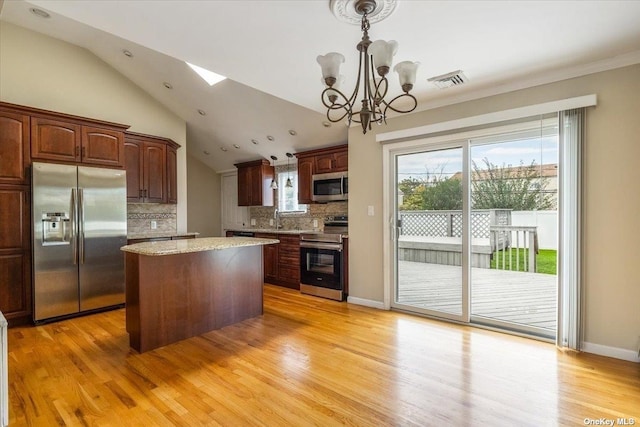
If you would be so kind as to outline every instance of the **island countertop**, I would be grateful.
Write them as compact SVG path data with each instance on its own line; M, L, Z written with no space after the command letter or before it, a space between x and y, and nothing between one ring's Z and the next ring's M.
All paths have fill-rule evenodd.
M198 252L250 246L266 245L279 243L278 239L270 239L243 237L235 237L231 238L223 237L212 237L208 238L204 238L180 240L175 240L148 242L134 244L121 247L121 251L150 256L160 256Z

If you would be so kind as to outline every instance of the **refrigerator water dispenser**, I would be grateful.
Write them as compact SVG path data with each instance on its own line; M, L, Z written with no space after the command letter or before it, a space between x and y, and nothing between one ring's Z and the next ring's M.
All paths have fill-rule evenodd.
M56 245L69 245L71 240L71 234L69 224L69 215L65 212L47 212L42 214L42 227L43 233L42 242L43 246Z

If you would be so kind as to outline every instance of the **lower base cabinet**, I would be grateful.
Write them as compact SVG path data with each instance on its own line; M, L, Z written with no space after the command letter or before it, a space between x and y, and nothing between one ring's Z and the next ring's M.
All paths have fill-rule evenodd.
M278 285L293 289L299 290L300 284L300 256L299 235L293 235L258 233L254 236L260 238L277 239L281 242L276 245L268 245L263 247L264 267L264 279L266 283Z

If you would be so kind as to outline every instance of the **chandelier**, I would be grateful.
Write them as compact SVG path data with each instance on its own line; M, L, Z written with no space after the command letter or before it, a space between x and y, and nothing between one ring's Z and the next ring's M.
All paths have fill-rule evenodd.
M351 122L360 123L364 134L371 129L372 123L386 124L387 112L389 110L399 113L409 113L417 108L417 99L409 93L412 89L415 82L419 62L404 61L396 64L393 70L398 73L400 85L404 93L394 97L390 101L385 100L388 89L387 75L391 67L393 57L397 51L398 45L396 41L390 41L378 40L371 42L368 33L370 26L368 17L376 8L377 4L376 0L355 0L353 5L356 13L362 16L361 23L362 38L357 47L359 54L359 66L356 84L352 93L348 98L341 90L341 86L344 80L344 76L339 74L340 64L345 61L344 55L336 52L332 52L316 57L322 69L323 82L326 87L321 94L323 104L327 109L327 119L332 122L339 122L346 118L348 126ZM355 110L359 94L362 89L362 94L360 110ZM410 100L409 108L401 108L400 104L405 105L406 99Z

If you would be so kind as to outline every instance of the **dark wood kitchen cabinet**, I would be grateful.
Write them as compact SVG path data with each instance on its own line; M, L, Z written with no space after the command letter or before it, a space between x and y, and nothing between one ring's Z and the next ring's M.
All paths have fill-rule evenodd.
M11 185L28 185L30 180L29 174L30 156L30 117L24 114L11 112L0 108L0 183Z
M275 168L269 164L267 160L263 159L255 161L235 164L238 170L238 206L273 206L274 202L274 191L270 186L273 179L275 179Z
M111 128L85 124L76 120L66 120L44 116L31 116L31 157L35 160L57 161L62 162L120 168L124 168L124 128Z
M312 194L312 178L315 159L312 157L304 157L298 159L298 204L308 204L313 203Z
M264 280L265 282L294 289L299 289L300 279L300 260L299 235L295 235L262 233L258 233L254 236L258 238L277 239L281 242L275 245L263 245Z
M32 293L31 284L31 210L30 199L31 195L30 182L30 117L27 113L0 105L0 309L11 326L28 323L31 318L32 309L31 300Z
M177 149L179 145L169 139L130 132L125 133L125 168L127 172L127 201L141 203L177 203Z
M316 174L340 172L346 172L348 169L348 145L341 145L339 146L331 147L297 153L295 155L298 160L298 203L303 204L313 203L312 196L312 176Z
M166 163L167 167L167 203L172 204L177 204L177 145L171 141L174 144L167 144L167 161Z
M0 186L0 309L8 321L10 325L26 323L31 319L31 239L30 190L26 188L12 188Z

